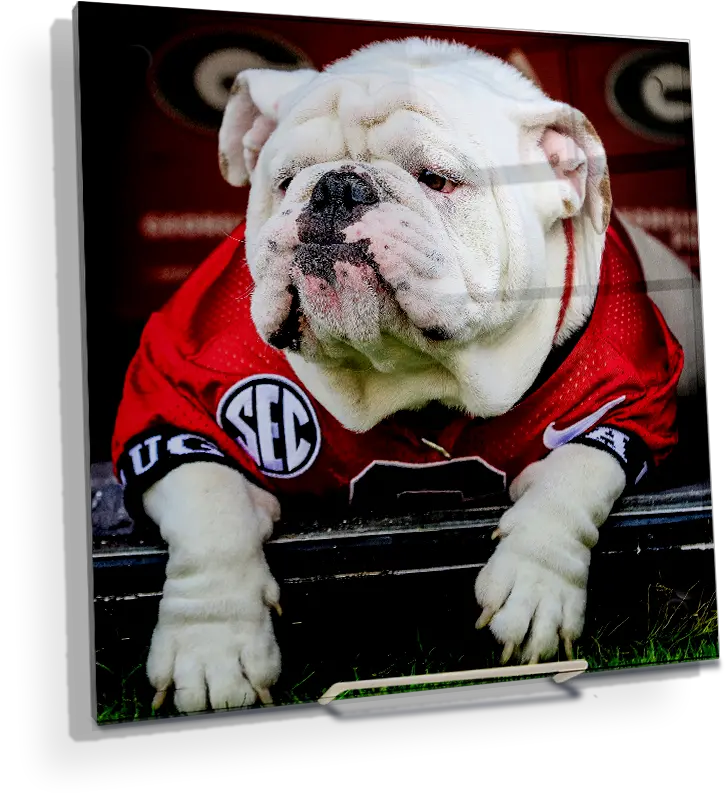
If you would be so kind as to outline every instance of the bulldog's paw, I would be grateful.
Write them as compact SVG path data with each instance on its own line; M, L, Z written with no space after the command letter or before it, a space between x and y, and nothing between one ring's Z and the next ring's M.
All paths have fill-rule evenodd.
M251 706L258 699L264 704L272 704L269 688L277 681L281 665L279 648L275 639L269 607L281 614L279 603L279 588L260 553L260 558L246 563L242 569L216 570L213 575L195 575L188 578L167 579L147 663L148 678L157 691L153 704L154 710L160 707L170 686L174 685L174 704L180 712L203 711L210 705L214 710Z
M520 653L522 662L536 663L556 655L561 640L568 658L573 659L573 642L582 634L586 604L586 587L590 555L589 548L569 532L560 530L553 520L541 514L536 518L532 515L527 516L530 523L519 523L519 517L505 513L493 538L502 537L499 546L477 577L474 593L483 611L476 624L477 628L489 627L496 639L504 645L500 663L506 664L514 653Z

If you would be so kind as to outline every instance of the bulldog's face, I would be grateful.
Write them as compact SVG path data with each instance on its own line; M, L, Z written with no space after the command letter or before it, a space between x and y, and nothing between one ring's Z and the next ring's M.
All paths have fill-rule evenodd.
M412 40L374 45L321 72L246 71L237 76L220 134L220 163L225 177L233 184L251 183L246 235L247 257L255 283L251 313L263 339L320 370L405 375L412 372L440 370L460 386L468 376L470 349L504 345L537 313L535 348L549 351L557 331L568 333L588 314L596 285L602 235L608 221L609 199L605 162L598 138L582 114L551 100L508 64L464 47ZM561 219L575 218L580 255L576 295L567 328L555 328L567 254ZM472 409L448 385L431 396Z

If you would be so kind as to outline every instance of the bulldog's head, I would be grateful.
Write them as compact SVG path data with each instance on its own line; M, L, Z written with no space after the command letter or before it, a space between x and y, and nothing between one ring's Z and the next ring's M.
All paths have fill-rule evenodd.
M237 76L220 131L220 168L231 185L251 184L246 231L247 258L255 284L251 311L261 337L286 352L293 368L319 400L347 426L362 431L396 410L418 406L434 398L484 417L508 410L531 384L550 350L585 322L593 303L611 202L604 152L594 129L580 112L550 98L512 66L463 45L413 39L372 45L321 71L246 70ZM572 218L576 262L572 298L560 316L568 248L563 220Z

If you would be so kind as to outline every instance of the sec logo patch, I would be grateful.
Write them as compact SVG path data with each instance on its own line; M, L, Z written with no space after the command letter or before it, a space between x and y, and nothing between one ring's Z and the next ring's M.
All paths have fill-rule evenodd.
M240 445L255 462L261 473L275 478L293 478L308 470L319 454L321 439L319 423L310 400L301 388L285 377L274 375L256 375L240 381L230 388L220 400L217 411L217 424Z

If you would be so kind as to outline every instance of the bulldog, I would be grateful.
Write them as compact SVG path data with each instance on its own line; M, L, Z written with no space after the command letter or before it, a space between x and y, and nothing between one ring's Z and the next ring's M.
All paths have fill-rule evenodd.
M680 347L645 291L638 256L624 228L614 220L605 152L593 127L578 110L552 99L511 65L464 45L411 38L371 45L321 71L246 70L236 77L219 134L219 162L224 179L236 186L251 184L246 220L184 284L168 305L150 319L127 377L114 439L114 459L131 509L155 521L169 546L167 576L147 664L157 706L173 683L176 707L183 712L266 703L282 667L269 610L279 610L280 591L262 551L287 496L375 498L379 484L405 474L406 490L418 475L428 491L434 478L456 464L473 485L508 491L512 502L494 534L499 544L474 584L481 614L475 627L488 627L503 647L502 664L514 655L532 663L572 650L583 629L590 552L616 499L663 458L675 444L675 393L683 361Z

